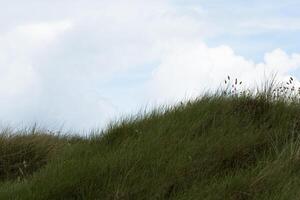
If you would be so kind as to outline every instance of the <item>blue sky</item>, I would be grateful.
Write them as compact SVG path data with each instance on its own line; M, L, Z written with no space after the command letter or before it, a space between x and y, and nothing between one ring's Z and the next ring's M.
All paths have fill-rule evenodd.
M279 80L292 76L300 79L300 44L298 36L300 35L300 1L271 1L213 0L209 1L199 0L109 0L92 0L88 1L80 0L11 1L2 3L0 10L0 120L4 127L8 124L15 126L29 126L36 122L42 126L56 129L62 126L66 129L85 130L105 126L109 121L140 110L162 104L171 104L182 99L195 97L205 90L217 88L227 74L240 78L249 86L262 81L265 73L277 72Z

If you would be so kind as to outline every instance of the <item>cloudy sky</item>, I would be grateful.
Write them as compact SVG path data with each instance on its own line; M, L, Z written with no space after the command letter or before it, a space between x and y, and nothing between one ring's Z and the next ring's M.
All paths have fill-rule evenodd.
M43 126L55 128L62 126L66 129L84 130L97 127L104 127L107 122L127 113L137 112L139 109L163 103L173 103L184 98L197 96L204 90L216 88L228 74L238 78L250 85L261 80L265 73L276 72L280 78L291 76L300 78L300 0L251 0L209 0L71 0L30 0L24 1L18 0L0 1L0 120L2 124L29 125L36 122Z

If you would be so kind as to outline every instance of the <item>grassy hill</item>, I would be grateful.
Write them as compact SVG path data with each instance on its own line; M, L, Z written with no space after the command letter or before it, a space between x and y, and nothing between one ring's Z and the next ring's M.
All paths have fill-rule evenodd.
M0 142L0 199L94 199L131 199L221 199L245 200L252 199L278 199L283 200L300 199L300 107L298 102L280 99L273 101L266 94L254 95L243 95L239 97L227 95L214 95L204 97L169 108L158 109L150 113L134 116L116 123L103 131L95 131L88 137L68 136L49 134L35 128L14 133L8 129L2 131Z

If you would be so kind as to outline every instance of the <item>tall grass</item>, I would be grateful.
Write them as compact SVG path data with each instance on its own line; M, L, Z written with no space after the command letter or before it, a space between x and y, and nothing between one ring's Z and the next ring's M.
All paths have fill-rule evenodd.
M258 92L252 91L245 92L236 90L232 93L222 91L174 106L140 115L123 119L104 130L94 131L90 136L85 138L76 136L56 135L47 134L42 130L33 129L15 133L7 130L1 134L0 159L0 199L186 199L299 199L300 191L300 110L299 102L296 95L290 98L290 94L279 91L281 96L277 95L279 85L273 84ZM236 85L240 84L239 80L232 79Z

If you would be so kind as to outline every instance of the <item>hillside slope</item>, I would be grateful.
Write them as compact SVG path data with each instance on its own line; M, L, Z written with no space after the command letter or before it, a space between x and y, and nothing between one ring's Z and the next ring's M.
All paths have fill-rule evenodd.
M12 134L7 130L3 132L0 141L0 199L131 199L232 199L236 200L259 199L299 199L300 193L300 106L296 103L289 104L283 101L272 102L264 98L211 96L206 97L170 108L166 108L120 121L103 132L97 130L87 138L80 137L48 135L39 130L34 129Z

